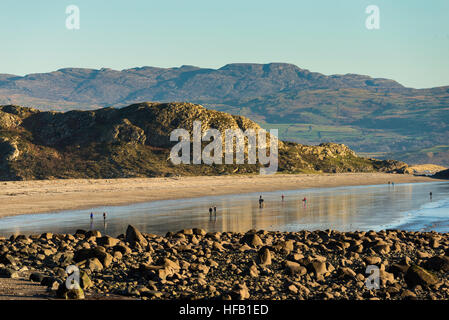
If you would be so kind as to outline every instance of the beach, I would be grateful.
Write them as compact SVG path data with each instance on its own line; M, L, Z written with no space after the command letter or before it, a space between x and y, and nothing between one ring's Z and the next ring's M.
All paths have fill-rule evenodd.
M396 184L403 183L433 182L439 181L429 177L397 174L375 173L344 173L340 174L303 174L291 175L287 174L265 175L202 176L188 177L110 179L76 179L56 180L8 181L0 182L0 201L2 205L0 209L0 217L67 210L86 209L101 206L112 206L161 200L177 199L232 194L315 188L328 188L342 186L350 186L386 184L390 181Z
M251 230L245 233L223 232L210 232L197 228L170 232L163 236L142 233L133 226L127 226L126 232L116 237L103 236L99 231L87 231L79 230L74 234L57 234L47 233L31 236L20 235L0 240L0 300L16 298L41 299L99 299L124 298L150 300L241 300L245 299L266 300L401 300L406 299L433 300L449 299L449 267L448 234L412 232L393 230L377 232L300 231L287 233ZM66 267L76 265L80 270L80 288L69 288L65 285L67 277Z

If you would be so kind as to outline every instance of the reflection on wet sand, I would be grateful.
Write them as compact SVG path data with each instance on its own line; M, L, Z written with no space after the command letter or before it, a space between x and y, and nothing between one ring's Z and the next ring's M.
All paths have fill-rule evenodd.
M259 194L231 195L188 199L161 201L118 207L106 207L49 214L43 214L9 217L0 220L0 234L53 232L58 233L73 232L77 229L96 229L105 234L116 235L123 232L128 224L132 224L144 232L160 234L185 228L202 228L208 231L228 231L245 232L250 229L260 229L286 231L329 229L334 229L342 231L380 229L399 223L404 217L404 212L410 212L429 202L429 191L433 190L433 202L449 198L449 183L423 183L419 184L388 185L299 190L263 193L264 204L261 209L259 205ZM208 209L217 206L217 212L211 214ZM94 218L89 220L90 211L94 211ZM103 217L103 212L107 212L107 219Z

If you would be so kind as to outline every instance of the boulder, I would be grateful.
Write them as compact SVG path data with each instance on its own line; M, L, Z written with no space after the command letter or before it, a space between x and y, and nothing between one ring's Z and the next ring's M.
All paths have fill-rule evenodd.
M41 273L37 272L34 272L30 274L30 281L34 282L41 283L45 276Z
M245 283L241 284L237 284L235 285L230 293L230 294L233 299L240 300L250 299L250 294L248 288Z
M382 259L380 257L376 256L369 256L364 259L364 260L367 265L377 265L381 263Z
M54 277L49 276L45 276L40 283L43 286L45 286L49 288L55 288L55 287L59 288L59 285L63 282L59 279Z
M16 263L16 259L9 254L5 253L6 254L0 255L0 263L4 264L5 265L15 265Z
M120 241L119 239L108 236L104 236L96 239L96 243L101 246L108 247L114 246L118 244Z
M426 261L424 265L424 267L431 270L448 272L449 270L449 257L447 256L434 256Z
M393 273L395 277L397 277L402 274L406 274L410 266L409 265L397 264L392 264L388 270L389 272Z
M99 272L103 270L103 265L98 258L95 257L93 258L88 259L87 264L86 262L86 267L93 272Z
M257 267L254 263L253 265L251 265L248 271L248 274L252 277L256 278L259 277L259 272Z
M205 236L207 232L203 229L197 228L193 228L192 230L195 235L204 236Z
M19 278L19 276L18 272L11 268L0 268L0 278Z
M325 274L327 271L326 263L322 261L315 260L307 265L307 268L308 272L313 273L317 276L320 275Z
M292 240L289 240L285 241L281 241L277 243L274 247L277 251L281 251L287 254L294 250L294 241Z
M303 275L307 273L307 269L299 264L299 263L291 261L285 261L285 267L289 275Z
M337 274L339 278L348 279L355 279L357 275L351 268L347 267L342 267L337 270Z
M66 285L62 284L64 285L60 285L55 295L59 298L69 300L78 300L85 299L84 291L80 288L67 289Z
M75 252L73 260L76 262L79 262L93 258L96 258L102 263L103 267L107 268L112 262L113 260L112 256L108 253L101 249L103 247L96 247L98 248L90 249L81 249Z
M262 246L263 244L263 243L260 237L255 233L254 233L251 232L247 233L241 238L240 243L244 243L248 245L253 247Z
M145 246L149 243L148 242L145 238L134 226L130 225L129 224L126 231L125 240L127 242L131 244L129 245L136 246L137 243L141 246Z
M267 265L271 265L271 254L270 250L266 247L264 247L260 249L258 253L258 258L259 264L264 266Z
M80 285L81 289L85 290L93 286L93 283L89 277L86 272L81 271L80 274Z
M53 234L51 233L47 233L49 232L41 234L40 238L42 239L49 240L53 238Z
M88 239L93 237L94 238L98 238L102 236L100 231L96 230L91 230L85 233L85 238Z
M117 251L121 253L123 255L127 255L132 253L132 250L127 246L122 244L118 244L114 246L112 250L113 250L113 252Z
M426 287L437 284L438 283L438 279L435 275L423 268L416 265L412 265L407 271L405 275L405 280L408 286L412 288L418 285L426 286Z

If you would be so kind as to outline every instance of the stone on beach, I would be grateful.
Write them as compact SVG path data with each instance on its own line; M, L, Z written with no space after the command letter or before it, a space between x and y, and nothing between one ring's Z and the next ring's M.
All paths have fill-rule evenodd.
M144 236L133 226L129 225L126 231L125 241L129 243L133 246L136 246L134 245L139 244L140 246L144 246L148 244L148 243Z
M116 237L104 236L97 238L94 233L78 231L76 236L55 234L51 236L16 236L0 241L0 269L4 277L17 277L3 280L25 279L48 287L47 294L65 299L74 298L78 299L112 295L135 299L369 299L449 299L449 277L446 270L449 256L442 255L449 246L449 236L445 234L400 231L340 232L332 230L287 232L252 230L246 233L230 232L215 232L207 233L201 229L186 229L161 236L141 233L133 227L127 235L134 234L134 241L127 242L125 233ZM74 263L80 270L80 291L75 289L64 289L67 276L65 268ZM365 270L370 264L379 267L380 288L376 290L365 290L369 275ZM400 250L374 250L385 244L393 248L399 246ZM429 246L431 238L438 239L439 246L433 249ZM364 246L361 253L351 250L358 245Z
M416 265L412 265L407 271L405 275L405 280L408 286L410 287L414 287L417 285L427 286L434 285L438 282L438 278L430 272L421 267L420 267Z

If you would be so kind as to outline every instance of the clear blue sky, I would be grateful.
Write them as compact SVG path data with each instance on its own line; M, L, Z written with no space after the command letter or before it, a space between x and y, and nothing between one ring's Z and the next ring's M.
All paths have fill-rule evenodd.
M119 70L139 66L172 67L186 65L217 68L232 62L288 62L309 70L329 74L355 73L394 79L407 86L418 88L449 85L449 0L443 0L312 0L276 0L228 0L224 1L206 0L111 0L107 1L99 0L1 0L0 5L0 73L24 74L53 71L63 67L110 68ZM71 31L65 28L65 7L72 4L80 8L81 30ZM380 8L380 30L365 29L365 8L372 3Z

